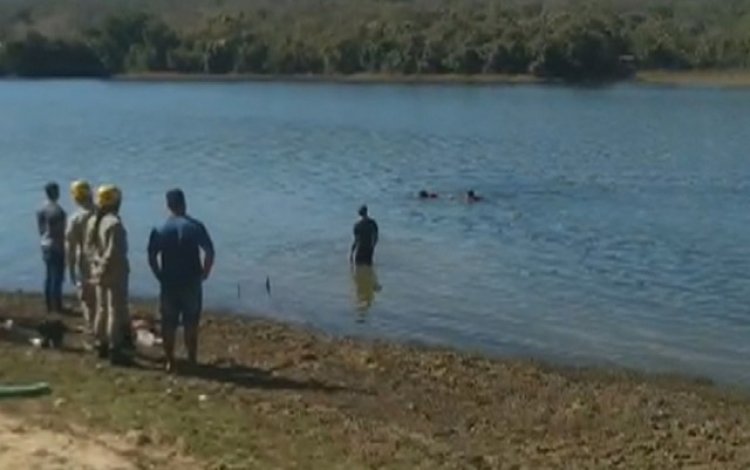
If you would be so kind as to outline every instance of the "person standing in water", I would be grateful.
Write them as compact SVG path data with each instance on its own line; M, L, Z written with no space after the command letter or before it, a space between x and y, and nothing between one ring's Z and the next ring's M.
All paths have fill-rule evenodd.
M367 205L362 205L358 212L360 219L354 226L353 232L354 238L350 253L350 262L358 266L370 266L373 264L374 250L378 242L379 234L379 229L375 220L369 217Z
M91 188L88 182L81 180L72 182L70 190L72 199L79 207L75 214L69 219L66 232L67 261L71 283L76 286L86 330L92 333L96 306L96 293L95 288L91 282L91 261L86 249L85 235L88 222L95 213Z
M59 204L59 187L57 183L51 182L44 187L47 199L43 207L37 213L37 220L38 230L41 241L41 248L46 271L44 289L46 308L48 313L56 312L61 314L63 310L62 287L64 281L65 259L65 244L66 214Z
M362 313L366 313L374 303L375 299L376 293L380 292L382 288L379 283L374 266L360 265L352 267L352 279L354 288L357 310ZM362 316L360 320L364 319Z
M182 325L184 329L184 339L188 355L188 360L191 365L197 365L198 332L202 307L202 283L209 277L214 263L215 255L213 243L207 230L202 223L187 215L185 195L181 189L172 189L166 193L166 203L171 215L161 228L152 230L148 247L148 260L153 273L160 284L161 321L167 372L172 372L175 366L174 351L177 328ZM204 255L202 263L200 255L201 249Z
M91 245L87 248L92 255L91 278L96 288L97 309L94 327L97 340L97 347L100 358L109 358L112 365L129 365L130 359L123 353L128 341L130 325L130 318L128 310L128 285L130 270L128 255L127 233L119 215L123 195L118 187L111 185L98 187L96 214L89 219L85 239Z

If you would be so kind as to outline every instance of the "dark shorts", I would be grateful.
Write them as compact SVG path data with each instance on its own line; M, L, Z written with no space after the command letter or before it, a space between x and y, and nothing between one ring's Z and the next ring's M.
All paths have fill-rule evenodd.
M174 330L180 326L187 327L198 327L200 320L202 309L202 284L199 282L177 287L169 286L162 286L161 290L160 301L161 321L163 330Z
M356 251L354 261L356 265L360 265L370 266L373 264L373 260L374 250L372 249L362 249Z

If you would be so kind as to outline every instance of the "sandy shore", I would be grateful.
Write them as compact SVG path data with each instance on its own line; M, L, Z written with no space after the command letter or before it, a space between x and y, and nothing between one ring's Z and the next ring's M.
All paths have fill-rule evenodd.
M136 470L146 468L156 468L168 470L184 470L194 468L200 468L200 464L189 459L179 457L176 453L149 447L137 433L121 436L87 430L77 426L68 426L63 429L44 429L41 425L30 424L21 418L0 414L0 468L7 469L84 470Z
M637 76L637 81L643 83L679 86L692 86L734 88L746 88L750 87L750 70L705 70L701 71L659 71L639 72Z
M136 369L112 369L80 349L80 338L70 335L64 352L41 350L0 336L0 383L45 379L54 388L51 397L5 402L3 412L24 418L41 430L72 423L92 432L135 434L147 443L139 452L170 450L206 468L531 468L655 468L750 468L750 394L719 389L707 383L617 371L561 369L524 361L496 360L451 351L329 337L275 322L209 314L203 327L201 367L172 376L162 374L159 350L141 350ZM38 298L22 295L0 295L0 318L31 326L40 319ZM152 304L134 305L137 315L152 315ZM63 317L72 328L81 321L76 317Z
M425 74L403 75L374 74L332 75L309 74L291 75L256 74L216 74L194 73L151 72L116 75L104 78L86 77L47 77L51 80L74 80L81 79L104 80L117 82L150 83L241 83L264 82L293 83L319 83L373 85L399 84L404 85L472 85L483 86L532 84L539 85L564 85L588 87L598 87L626 83L689 87L750 88L750 70L708 70L664 71L639 71L634 76L617 80L580 82L569 82L559 79L546 79L527 74L514 75L492 74L465 75L451 74ZM25 80L18 78L5 78L0 80Z
M263 74L207 74L201 73L191 74L164 72L149 72L136 74L116 75L110 78L115 81L136 82L267 82L312 83L376 84L440 84L475 85L543 83L546 81L530 75L507 75L489 74L467 75L445 74L425 74L403 75L377 74L326 75L314 74L285 75Z
M150 82L267 82L312 83L377 84L391 84L494 85L533 84L563 84L561 80L545 79L526 74L516 75L489 74L469 75L439 74L403 75L368 74L338 75L272 75L250 74L185 74L164 72L121 75L110 78L115 81ZM750 87L750 71L740 70L695 70L691 71L640 71L634 77L616 81L591 84L598 85L610 83L637 83L682 86L707 86L741 88Z

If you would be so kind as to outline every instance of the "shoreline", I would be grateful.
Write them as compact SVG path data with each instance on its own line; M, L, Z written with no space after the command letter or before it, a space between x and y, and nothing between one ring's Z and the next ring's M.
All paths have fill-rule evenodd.
M675 71L652 70L638 72L628 78L599 81L568 82L558 79L549 79L526 74L514 75L492 74L465 75L445 74L403 75L366 73L349 75L303 74L295 75L231 74L192 74L161 72L115 75L106 79L114 82L215 83L300 83L323 84L380 85L463 85L467 86L520 85L565 85L575 87L596 87L632 83L637 84L694 87L750 88L750 70L709 70Z
M84 80L119 83L199 83L214 84L231 83L235 84L250 83L332 84L372 86L388 85L431 86L511 86L518 85L561 86L575 88L597 88L627 84L654 86L696 88L750 89L750 69L747 70L695 70L683 71L649 70L637 72L630 77L604 80L574 81L566 81L562 79L538 77L528 74L511 75L497 74L460 75L456 74L418 74L410 75L362 73L349 75L305 74L280 75L276 74L238 74L234 73L222 74L163 72L152 72L119 74L108 76L46 76L34 77L0 76L0 81L67 81Z
M177 82L220 83L251 83L258 82L285 83L342 84L383 85L393 84L408 85L500 85L553 83L553 81L540 78L529 75L492 75L420 74L408 75L363 73L350 75L324 74L295 74L289 75L267 74L238 74L234 73L224 74L153 72L114 75L107 79L118 82Z
M743 89L750 88L750 70L705 70L683 71L657 71L645 71L637 73L635 79L638 83L669 86L684 87L708 87L731 88Z
M161 350L141 347L137 368L113 369L78 348L80 338L71 333L65 352L36 349L0 336L0 383L46 380L52 387L52 396L24 402L8 402L7 411L33 424L59 430L70 422L96 432L142 435L145 447L176 448L176 453L205 463L194 468L350 468L373 467L404 468L503 468L514 465L535 468L680 468L691 465L741 469L750 466L750 394L680 377L652 375L619 369L585 369L555 366L528 360L493 358L448 349L336 337L269 320L236 316L222 312L206 312L201 332L200 368L169 376L160 371ZM40 297L28 294L0 293L0 317L29 325L48 317L40 313ZM154 305L149 300L132 302L134 317L152 317ZM79 317L60 317L70 328L81 323Z
M207 318L209 322L234 323L241 325L257 324L275 327L303 334L313 338L336 342L338 341L358 344L364 347L386 347L426 353L445 353L500 363L510 363L539 368L547 371L575 376L579 375L609 377L620 377L638 381L679 385L707 387L722 392L744 395L750 400L750 384L727 382L714 379L705 375L676 371L663 372L624 366L612 363L606 363L593 359L577 364L541 357L510 354L495 353L477 348L463 348L442 342L428 342L412 339L395 339L391 337L362 334L346 334L332 333L307 322L276 319L270 314L262 314L248 310L244 311L204 306L202 319ZM0 319L2 319L3 306L10 302L16 302L25 306L30 302L37 302L40 307L44 304L42 294L38 292L21 290L13 292L0 290ZM131 312L135 311L137 317L152 319L158 317L158 299L145 296L130 297ZM75 305L77 301L73 296L65 295L65 305Z

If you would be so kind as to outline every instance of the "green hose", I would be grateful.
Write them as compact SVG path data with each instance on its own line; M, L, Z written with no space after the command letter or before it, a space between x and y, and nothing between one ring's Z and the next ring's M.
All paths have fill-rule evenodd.
M0 399L7 398L13 398L34 397L48 394L52 391L48 383L42 382L20 385L0 385Z

